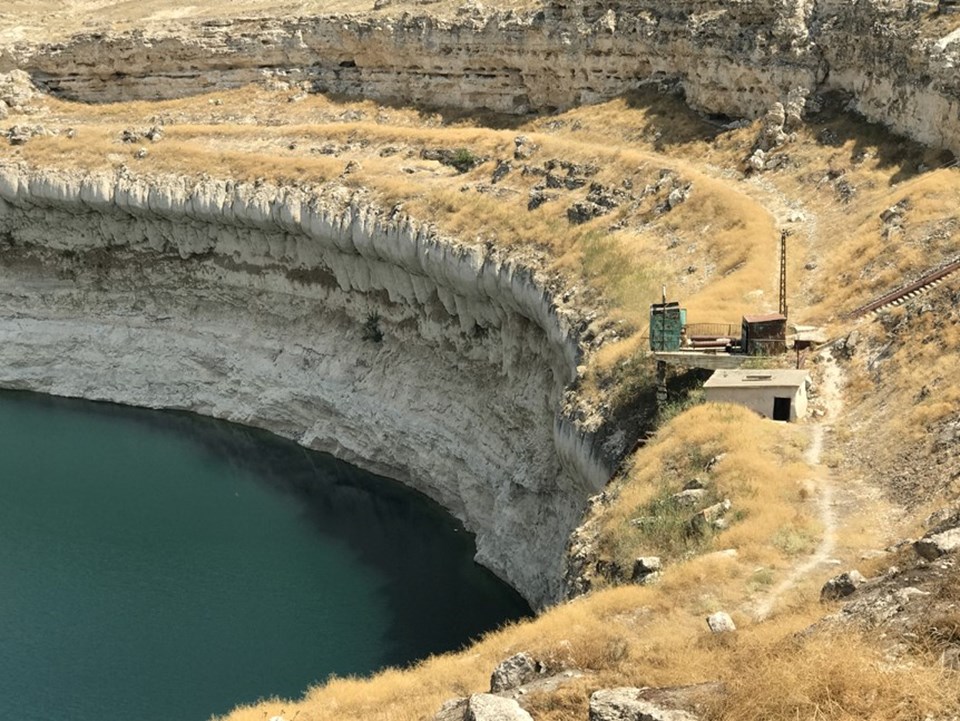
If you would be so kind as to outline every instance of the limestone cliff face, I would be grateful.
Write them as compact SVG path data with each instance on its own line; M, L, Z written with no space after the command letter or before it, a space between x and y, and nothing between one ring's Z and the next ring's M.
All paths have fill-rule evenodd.
M336 187L321 192L170 177L145 179L119 174L38 173L12 164L0 164L0 385L151 407L184 409L265 428L408 483L442 503L477 534L478 558L539 606L559 599L563 550L589 495L603 485L628 439L608 426L585 427L563 413L580 355L577 313L560 307L536 272L490 252L461 246L407 219L378 212L362 192Z
M850 94L855 107L868 118L921 141L960 151L960 81L955 70L960 59L960 33L937 37L929 17L936 4L922 0L735 0L678 0L668 3L639 0L620 2L554 0L535 13L491 12L467 4L453 17L354 15L283 19L257 18L162 25L131 33L78 35L65 44L0 47L0 71L21 67L54 93L93 102L146 98L164 98L243 85L269 76L308 84L319 91L430 106L440 97L448 107L516 113L544 112L613 97L648 79L669 78L681 83L692 106L711 112L755 118L795 88Z

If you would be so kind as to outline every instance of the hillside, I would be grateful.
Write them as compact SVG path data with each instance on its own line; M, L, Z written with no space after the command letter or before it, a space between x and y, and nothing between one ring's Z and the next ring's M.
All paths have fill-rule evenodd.
M958 257L960 99L952 69L960 19L926 3L789 4L684 2L668 11L638 2L628 6L411 3L272 3L264 1L168 8L162 3L16 3L0 11L0 114L7 130L0 157L0 260L4 385L201 412L264 427L345 458L420 486L478 533L478 560L512 583L541 611L537 618L489 634L462 651L361 679L330 679L298 699L270 700L231 712L227 719L446 721L476 713L444 702L486 692L496 664L522 651L537 661L514 696L535 721L636 718L590 701L597 690L637 686L651 703L707 721L779 719L951 719L960 714L953 550L958 524L958 276L953 276L899 305L854 318L854 309ZM702 403L697 373L672 373L669 408L656 409L647 337L648 308L663 292L682 303L691 322L738 324L743 314L777 311L782 231L787 231L790 322L818 327L829 340L804 359L814 379L811 417L795 426L762 420L740 407ZM140 355L121 373L156 372L154 388L101 380L126 342ZM66 326L90 317L133 338L103 349ZM867 579L847 596L820 599L824 582L854 568ZM208 375L196 389L176 376L180 342ZM723 523L690 529L696 510L728 501ZM663 562L655 583L632 582L638 557ZM704 618L729 612L737 632L712 633ZM704 492L692 508L672 499L695 479ZM71 370L60 359L66 348L84 348L87 367ZM239 346L249 355L219 368L224 349ZM196 327L209 330L218 342L191 345Z

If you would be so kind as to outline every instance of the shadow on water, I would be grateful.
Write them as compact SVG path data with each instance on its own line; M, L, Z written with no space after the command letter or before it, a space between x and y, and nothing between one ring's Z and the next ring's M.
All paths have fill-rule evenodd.
M187 435L211 454L256 477L280 492L292 495L317 532L344 541L364 565L375 568L387 581L383 592L393 614L384 665L402 665L432 654L458 649L475 637L507 621L531 615L529 606L512 588L472 560L476 549L474 536L434 501L400 483L359 469L324 453L313 451L261 430L183 413L150 414L141 419L162 430ZM137 413L136 409L108 407L108 412Z
M384 665L405 665L429 655L457 649L479 635L511 620L530 615L530 608L516 592L471 559L475 551L474 538L438 504L399 483L370 473L260 430L181 412L156 411L4 390L2 401L146 427L152 433L170 434L201 452L211 462L227 465L234 473L253 477L260 485L294 500L296 512L317 535L346 546L357 563L375 571L379 580L378 595L385 607L388 625L379 657ZM316 669L318 681L328 674L372 673L378 668Z

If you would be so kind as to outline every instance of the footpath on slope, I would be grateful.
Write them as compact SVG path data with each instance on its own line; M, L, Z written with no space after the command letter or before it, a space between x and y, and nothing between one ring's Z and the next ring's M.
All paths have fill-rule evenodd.
M810 500L816 507L816 517L822 529L822 535L816 547L810 555L798 561L781 581L761 597L748 604L744 610L755 620L761 621L771 616L786 597L819 574L821 583L829 577L849 569L842 564L869 557L864 554L874 541L887 542L894 535L895 515L884 501L882 491L861 477L836 477L823 456L828 437L842 421L844 374L830 348L820 354L821 374L818 400L825 414L820 419L809 424L809 443L803 458L811 469L810 484L814 494ZM866 530L869 541L865 544L858 538L844 539L848 531L855 536Z
M810 443L803 457L813 472L811 481L816 488L817 517L823 529L821 539L815 550L806 560L795 566L783 580L756 603L751 614L755 620L761 621L767 618L784 595L793 589L811 573L829 561L836 547L838 518L835 497L835 484L830 469L821 463L825 433L831 430L842 409L841 390L843 381L842 372L828 349L820 355L823 368L820 397L825 413L822 419L810 426Z

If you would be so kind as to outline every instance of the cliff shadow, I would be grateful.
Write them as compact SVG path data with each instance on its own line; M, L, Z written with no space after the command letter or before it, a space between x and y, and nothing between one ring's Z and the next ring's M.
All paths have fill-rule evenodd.
M684 93L679 85L661 84L648 84L620 96L628 109L642 113L642 122L635 125L634 138L648 143L658 152L666 153L674 148L697 142L710 143L727 130L724 126L736 119L720 114L705 115L697 112L687 104Z
M888 182L891 187L919 176L924 173L954 163L956 159L949 150L928 147L918 142L897 134L883 125L869 121L848 108L851 98L847 95L839 93L829 93L824 96L823 109L809 118L808 127L818 143L826 148L836 148L839 156L854 167L872 161L878 169L887 170L896 169Z

